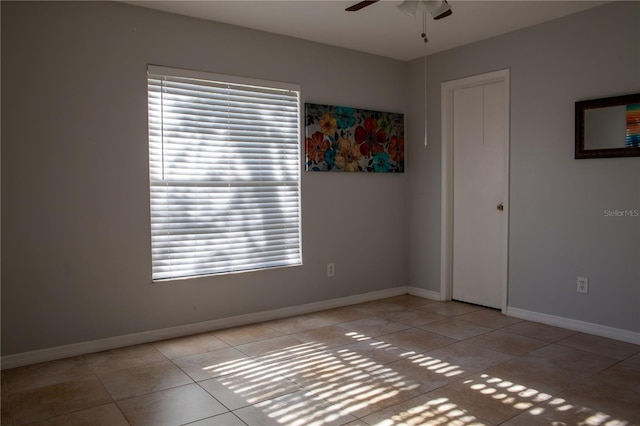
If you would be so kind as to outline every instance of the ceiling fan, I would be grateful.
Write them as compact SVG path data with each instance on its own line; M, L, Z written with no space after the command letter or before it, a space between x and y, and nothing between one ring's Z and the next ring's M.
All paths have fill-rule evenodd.
M349 7L344 10L348 11L357 11L362 9L363 8L375 3L380 0L369 0L367 1L360 1L360 2Z
M397 7L404 12L413 17L416 17L417 9L422 5L427 13L428 11L436 21L452 14L451 6L447 2L446 0L422 0L418 1L410 0L405 0ZM345 9L347 11L353 12L358 11L379 1L380 0L368 0L364 1L361 1Z

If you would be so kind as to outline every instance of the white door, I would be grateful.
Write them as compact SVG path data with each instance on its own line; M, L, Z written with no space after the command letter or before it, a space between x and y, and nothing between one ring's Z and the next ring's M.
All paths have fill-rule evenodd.
M503 293L506 265L506 227L507 149L508 134L506 85L504 80L453 89L453 197L452 202L453 222L452 299L497 308L503 308Z

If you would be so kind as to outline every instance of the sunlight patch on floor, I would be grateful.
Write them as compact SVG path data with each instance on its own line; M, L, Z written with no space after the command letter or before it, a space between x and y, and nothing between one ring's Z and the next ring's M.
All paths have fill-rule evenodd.
M347 347L331 348L320 342L310 342L268 352L250 359L223 362L206 366L204 370L215 372L221 384L274 421L281 424L314 426L345 422L371 414L378 417L374 426L413 425L425 424L470 426L483 423L481 419L471 414L471 403L465 403L464 398L474 399L475 395L512 407L519 412L536 417L549 415L551 409L560 414L578 410L585 412L584 425L593 426L628 425L627 421L614 419L610 415L574 405L567 401L526 386L498 377L482 374L458 382L472 394L459 390L460 398L429 396L430 389L419 391L428 381L421 377L410 377L395 370L395 362L408 362L418 367L416 373L423 371L437 374L449 383L455 382L457 377L466 373L463 367L434 357L409 351L399 353L396 361L384 364ZM356 342L371 340L370 346L375 350L397 350L397 347L356 332L344 333Z

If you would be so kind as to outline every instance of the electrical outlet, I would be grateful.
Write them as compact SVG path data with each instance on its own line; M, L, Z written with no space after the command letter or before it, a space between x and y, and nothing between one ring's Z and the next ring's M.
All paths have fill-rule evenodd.
M580 275L577 279L577 291L578 293L587 294L588 292L588 278L586 277L580 277Z
M335 276L335 264L333 263L328 263L327 266L327 277L331 277Z

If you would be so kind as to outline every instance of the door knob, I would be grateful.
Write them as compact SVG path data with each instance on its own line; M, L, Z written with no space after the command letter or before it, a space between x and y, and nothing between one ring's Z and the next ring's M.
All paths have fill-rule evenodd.
M504 210L504 205L505 204L501 203L497 206L497 210L502 211Z

